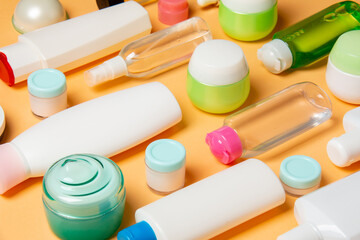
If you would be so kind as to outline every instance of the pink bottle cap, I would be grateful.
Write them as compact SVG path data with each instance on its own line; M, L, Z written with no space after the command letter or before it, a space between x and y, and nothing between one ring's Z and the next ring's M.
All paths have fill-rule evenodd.
M189 12L187 0L159 0L158 3L158 17L161 22L168 25L173 25L182 21L186 20L188 17L188 12Z
M2 194L14 186L23 181L27 179L27 175L25 167L22 158L14 146L10 143L7 143L0 145L0 194Z
M221 162L225 164L229 164L231 163L242 155L243 150L241 141L235 130L227 126L218 129L206 135L206 142L209 146L211 151L216 158Z

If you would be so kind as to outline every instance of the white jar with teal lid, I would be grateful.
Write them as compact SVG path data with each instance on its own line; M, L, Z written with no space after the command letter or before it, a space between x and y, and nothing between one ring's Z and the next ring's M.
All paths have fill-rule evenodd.
M360 34L360 30L354 30L345 33L340 36L337 40L329 55L327 68L326 73L326 81L329 88L334 95L340 99L346 102L354 104L360 104Z
M183 145L175 140L167 139L161 139L153 142L146 148L145 158L146 168L146 177L148 186L152 189L160 193L169 193L177 190L183 187L185 183L185 167L186 151Z
M89 154L75 154L63 158L50 167L44 176L43 185L43 202L47 218L50 226L52 230L59 238L69 240L91 240L106 239L112 236L116 232L120 225L124 211L125 199L125 191L123 175L120 169L114 162L107 158L101 156Z
M274 28L277 22L277 0L220 0L219 11L219 20L222 28L226 34L235 39L245 41L253 41L261 39L268 35Z
M66 76L60 71L55 69L48 69L35 70L29 77L27 82L30 99L30 104L32 112L36 115L42 117L48 117L54 114L67 108Z
M291 195L297 196L301 196L311 192L319 188L321 180L321 166L317 161L310 157L302 155L295 155L285 159L281 164L280 169L280 179L285 191Z
M250 87L249 70L245 56L240 46L233 42L225 40L215 39L217 40L209 40L200 44L194 51L189 63L187 79L187 93L193 104L200 109L207 112L219 114L233 111L242 105L249 95Z

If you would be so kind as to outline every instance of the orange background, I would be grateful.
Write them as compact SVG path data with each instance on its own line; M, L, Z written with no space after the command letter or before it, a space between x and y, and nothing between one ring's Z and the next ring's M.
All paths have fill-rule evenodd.
M193 106L186 93L186 65L177 68L150 79L134 79L123 77L91 89L84 83L83 72L101 63L107 59L101 59L97 61L66 73L68 88L68 99L71 106L106 94L153 81L159 81L166 85L176 97L183 111L183 119L181 123L150 140L111 158L119 165L123 172L127 191L127 197L124 217L120 230L134 223L134 214L135 210L162 197L150 191L146 184L145 177L144 153L148 144L159 138L170 138L181 142L187 150L186 169L186 186L229 167L215 160L204 140L207 133L221 126L225 115L215 115L202 112ZM272 35L277 31L291 25L304 18L338 1L332 0L279 0L278 5L279 15L278 24L272 33L264 39L254 42L242 42L231 39L224 34L218 22L216 6L203 9L198 7L195 0L189 0L190 16L200 16L206 20L213 34L213 39L225 39L235 42L243 49L250 68L251 89L249 97L242 107L247 106L288 86L298 82L307 81L315 82L329 94L333 104L333 117L329 121L290 141L258 157L271 167L274 172L278 174L281 161L290 155L301 154L312 157L320 163L323 171L322 186L344 177L360 169L360 163L344 168L339 168L331 163L326 153L326 144L333 137L343 134L342 119L344 113L357 106L345 103L335 98L328 89L325 79L326 59L320 61L309 67L287 72L280 75L273 75L264 68L256 56L257 49L270 40ZM0 240L19 239L57 239L48 226L41 200L42 188L42 178L34 178L23 182L0 197ZM297 225L293 212L295 197L287 196L285 204L234 228L213 239L273 239ZM10 88L0 81L0 105L4 108L7 124L6 131L2 143L11 141L15 137L41 120L33 115L30 110L26 81ZM15 43L19 34L12 27L11 18L18 0L0 0L0 47ZM60 0L71 18L97 10L95 0ZM153 3L145 7L148 11L153 25L153 32L168 27L157 20L157 4Z

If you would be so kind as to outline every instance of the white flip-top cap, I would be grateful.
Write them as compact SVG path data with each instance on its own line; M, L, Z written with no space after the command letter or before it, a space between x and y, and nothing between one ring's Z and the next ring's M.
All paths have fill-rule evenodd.
M5 115L3 110L1 106L0 107L0 140L1 138L5 128Z
M349 132L348 132L339 137L336 137L330 140L327 145L327 153L331 161L336 165L340 167L344 167L348 166L357 161L360 160L360 130L354 130Z
M324 239L319 235L319 233L313 225L309 224L303 224L281 235L276 239L279 240L320 240Z
M252 1L246 0L222 0L222 3L227 7L233 11L237 13L249 14L254 13L265 11L273 7L277 2L277 0L250 0Z
M349 132L355 130L360 130L360 107L358 107L356 108L351 110L346 113L345 114L343 118L343 127L346 132Z
M257 56L259 60L263 62L264 66L271 72L275 74L277 74L282 72L290 68L292 64L293 60L293 57L289 47L288 47L287 43L279 39L275 39L263 45L257 52Z

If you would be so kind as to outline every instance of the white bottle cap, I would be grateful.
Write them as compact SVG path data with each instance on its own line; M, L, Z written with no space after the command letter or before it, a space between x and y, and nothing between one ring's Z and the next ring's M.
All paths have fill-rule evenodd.
M271 72L275 74L281 73L282 72L290 68L292 64L293 60L293 57L289 47L288 47L287 43L279 39L275 39L263 45L258 51L257 54L258 59L263 62L264 66Z
M343 127L346 133L347 132L355 130L360 130L360 107L358 107L356 108L351 110L346 113L345 114L343 118Z
M84 75L86 83L90 86L94 86L99 84L122 76L127 75L128 71L127 70L127 66L125 61L122 57L118 56L115 57L105 62L104 63L85 72Z
M215 4L219 1L217 0L197 0L198 5L202 7L205 7L210 5Z
M303 224L281 235L276 239L279 240L320 240L324 239L319 235L319 233L313 225L309 224Z
M345 167L350 165L360 159L360 130L353 130L355 131L348 132L339 137L336 137L330 140L327 145L327 153L331 161L336 165L340 167Z

